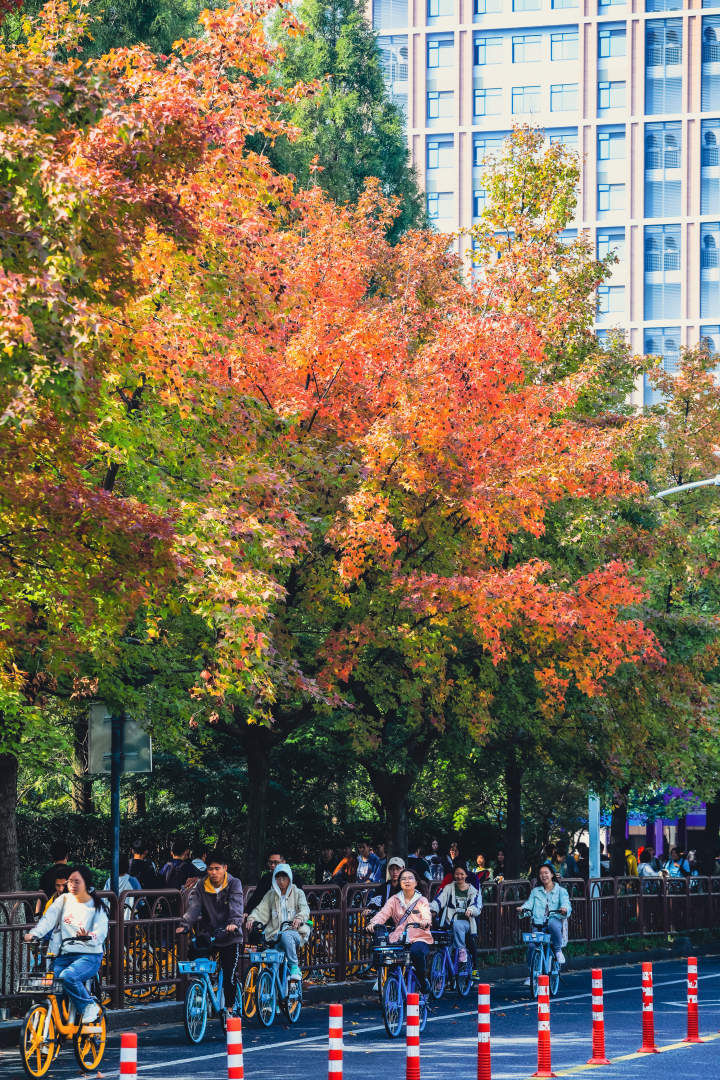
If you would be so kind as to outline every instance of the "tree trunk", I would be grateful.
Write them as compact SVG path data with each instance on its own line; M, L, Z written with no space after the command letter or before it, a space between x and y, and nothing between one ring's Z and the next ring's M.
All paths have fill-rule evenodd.
M697 853L701 873L711 875L715 873L715 858L720 848L718 838L720 830L720 794L706 804L706 824L699 842Z
M74 812L88 814L93 813L92 789L92 782L87 772L88 762L88 720L86 714L82 714L75 720L73 756L72 803Z
M16 815L16 808L18 788L18 761L14 756L7 754L0 754L0 893L12 892L18 889L20 885Z
M247 840L243 865L243 878L245 884L254 884L258 882L267 853L266 851L270 778L270 764L274 738L272 732L266 728L256 725L246 725L243 734L243 741L247 762L248 775L246 836Z
M406 859L409 851L409 835L408 812L409 793L416 778L416 774L394 774L366 765L374 789L380 801L384 817L384 835L388 856L396 855Z
M507 803L507 811L505 845L505 857L506 877L511 879L520 877L523 870L522 861L522 781L523 771L516 751L511 749L505 768L505 779Z
M624 876L626 872L626 862L625 858L627 823L627 803L628 793L627 789L620 792L614 801L612 809L610 848L610 857L611 875L616 876Z

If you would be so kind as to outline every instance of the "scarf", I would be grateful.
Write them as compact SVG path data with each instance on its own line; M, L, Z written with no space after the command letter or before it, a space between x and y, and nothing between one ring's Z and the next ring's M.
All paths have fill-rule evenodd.
M218 894L228 886L228 875L226 870L223 882L216 888L211 883L209 877L206 877L204 881L204 889L207 893L214 894Z

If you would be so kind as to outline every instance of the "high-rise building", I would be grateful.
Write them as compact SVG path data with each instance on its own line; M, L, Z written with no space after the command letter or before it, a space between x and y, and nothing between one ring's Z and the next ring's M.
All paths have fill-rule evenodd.
M695 0L694 7L682 7L682 0L369 0L388 86L405 113L410 153L426 193L429 217L438 229L450 232L469 227L478 217L484 202L483 161L519 121L543 126L549 139L562 141L580 152L583 169L575 227L590 232L600 255L615 250L619 258L611 279L599 290L597 326L600 337L617 325L627 332L633 350L662 356L668 371L678 364L679 348L707 337L714 351L720 352L720 0ZM647 384L638 390L638 399L651 404L654 392Z

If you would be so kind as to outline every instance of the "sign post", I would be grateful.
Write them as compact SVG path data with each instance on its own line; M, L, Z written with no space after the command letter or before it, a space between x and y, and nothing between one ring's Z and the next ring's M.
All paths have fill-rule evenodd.
M593 791L588 792L588 825L589 839L590 921L591 933L594 941L599 936L600 918L600 887L597 880L601 875L600 852L600 799Z
M97 702L90 705L89 730L89 754L88 771L92 774L110 776L112 849L111 880L111 890L117 894L119 885L120 828L120 784L123 773L140 773L152 771L152 745L150 736L140 724L120 710L109 710L105 703Z

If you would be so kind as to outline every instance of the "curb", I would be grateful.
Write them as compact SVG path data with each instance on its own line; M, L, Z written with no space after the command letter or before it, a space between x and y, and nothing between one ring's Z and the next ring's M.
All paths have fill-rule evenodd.
M183 1021L183 1002L160 1002L107 1011L107 1030L116 1031L131 1026L134 1030ZM638 952L570 957L565 967L566 971L590 970L594 967L610 968L637 964L643 961L669 962L687 955L686 951L665 948ZM311 1005L356 1001L377 1000L377 995L372 989L369 981L358 981L308 987L303 996L304 1003ZM527 977L527 966L523 964L507 964L479 969L481 980L496 985ZM17 1046L22 1020L0 1021L0 1048ZM698 956L720 956L717 942L703 946L696 946L691 952Z

